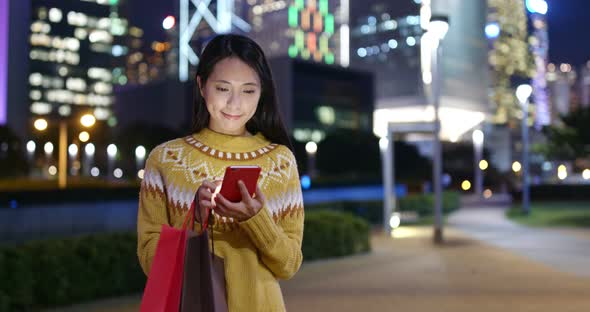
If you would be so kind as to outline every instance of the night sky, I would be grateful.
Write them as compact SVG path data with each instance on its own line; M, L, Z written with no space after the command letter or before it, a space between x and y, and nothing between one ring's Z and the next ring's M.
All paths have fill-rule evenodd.
M556 63L569 63L579 66L590 60L590 0L547 0L549 7L548 20L550 47L549 56L550 61ZM160 23L168 15L174 13L177 0L129 0L130 17L131 23L144 29L147 42L166 39ZM350 0L354 1L364 1L362 0Z
M570 63L576 65L580 65L590 60L590 1L586 0L546 0L549 6L548 19L549 36L550 46L549 57L551 62L560 63Z

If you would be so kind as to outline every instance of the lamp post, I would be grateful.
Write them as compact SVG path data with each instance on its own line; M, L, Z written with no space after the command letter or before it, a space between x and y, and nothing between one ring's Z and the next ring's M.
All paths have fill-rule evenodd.
M61 119L58 124L59 129L58 162L58 187L61 189L65 189L67 184L67 160L68 154L67 135L68 129L66 120ZM89 128L93 126L96 122L96 118L91 114L85 114L80 118L80 122L83 127ZM39 131L45 131L48 126L48 122L44 118L40 118L34 121L34 127ZM53 147L51 147L51 152L53 151Z
M84 168L84 172L86 176L91 176L92 172L91 171L94 161L94 157L96 149L94 144L93 143L89 143L85 145L85 157Z
M442 157L440 137L440 122L439 113L442 79L440 61L442 50L441 44L449 29L449 20L448 16L438 15L433 15L430 20L427 31L434 41L432 52L433 84L432 89L434 112L434 133L433 156L433 185L435 201L434 210L435 215L434 230L434 243L442 243L443 239L442 226L442 187L441 183L442 169Z
M522 189L522 206L524 213L528 215L530 213L529 174L529 145L528 122L528 112L529 98L532 92L532 87L526 83L517 87L516 94L522 108L523 116L521 123L522 143L522 168L523 172Z
M145 158L146 154L146 150L144 146L138 145L135 150L136 162L136 172L137 172L143 168L143 162Z
M313 142L314 141L310 141L306 144L305 148L307 153L308 159L308 174L312 179L315 178L316 174L315 162L315 158L317 151L318 148L317 143Z
M474 147L474 179L475 185L474 192L479 199L483 193L483 170L486 170L482 166L481 162L482 162L483 147L484 139L484 134L481 130L477 129L478 130L473 131L472 136Z
M108 164L108 168L107 170L109 178L113 178L114 176L114 168L115 160L118 150L116 145L115 144L111 144L107 146Z
M383 224L384 230L386 234L390 234L392 229L390 225L390 220L393 210L394 199L391 194L394 183L393 168L393 141L393 137L389 128L387 136L383 137L379 140L379 145L381 153L384 189Z
M26 145L27 155L27 159L29 163L30 166L33 166L35 150L36 150L36 144L34 141L30 140L31 141L28 141Z
M77 145L73 143L69 145L68 150L69 157L71 165L72 164L74 164L77 158L79 150ZM70 174L73 176L77 175L77 170L73 165L72 167L70 170Z

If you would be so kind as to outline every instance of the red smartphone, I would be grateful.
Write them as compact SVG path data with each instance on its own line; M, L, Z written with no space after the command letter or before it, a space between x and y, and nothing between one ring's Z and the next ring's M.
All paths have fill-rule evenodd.
M242 198L238 183L239 180L243 181L247 189L251 196L254 196L256 189L258 179L260 175L261 169L259 166L227 166L219 193L225 198L232 202L240 202Z

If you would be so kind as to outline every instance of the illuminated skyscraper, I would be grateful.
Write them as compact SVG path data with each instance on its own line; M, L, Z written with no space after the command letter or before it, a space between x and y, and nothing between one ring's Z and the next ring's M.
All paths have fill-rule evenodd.
M412 0L394 1L373 0L351 3L351 67L375 73L377 103L373 118L373 132L379 136L386 136L388 122L430 122L435 118L430 91L433 78L430 64L431 56L432 38L423 35L432 14L444 14L449 16L450 26L448 33L443 42L443 53L441 61L443 79L440 114L441 122L441 137L446 140L456 141L462 139L463 135L484 121L488 112L487 103L487 73L484 69L487 63L487 51L483 32L485 21L485 1Z
M558 122L560 116L568 114L572 109L572 101L574 90L574 86L577 79L577 74L570 64L564 64L566 63L557 65L549 64L546 73L546 79L548 86L550 104L551 104L552 119Z
M55 1L33 0L29 42L30 46L29 56L30 66L28 81L29 85L30 110L33 119L39 116L53 116L63 118L83 112L92 112L98 120L106 120L112 117L113 91L113 84L125 84L127 80L124 74L124 56L129 52L124 42L128 29L127 20L119 14L122 4L117 0L84 0L61 2L58 6Z
M549 41L547 29L547 22L545 16L547 12L547 5L545 1L541 0L533 1L527 0L526 3L527 8L531 15L532 26L533 32L530 38L530 42L534 59L535 69L535 74L532 81L533 89L533 100L535 108L535 113L534 126L538 129L551 123L551 115L547 90L546 71L549 45Z

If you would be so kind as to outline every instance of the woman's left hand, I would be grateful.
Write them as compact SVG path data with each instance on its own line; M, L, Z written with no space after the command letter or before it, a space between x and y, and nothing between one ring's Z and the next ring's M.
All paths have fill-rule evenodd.
M263 206L265 202L265 199L259 187L257 185L254 197L251 197L245 185L242 181L238 181L238 186L240 190L242 198L241 202L232 202L223 197L220 193L216 194L214 199L215 203L214 208L215 213L228 218L232 218L240 222L245 221L256 215Z

